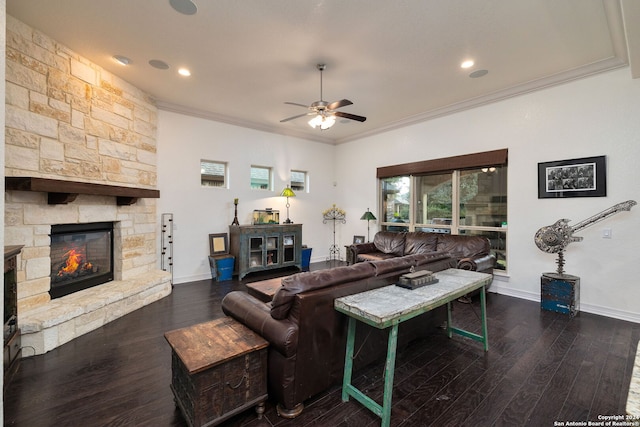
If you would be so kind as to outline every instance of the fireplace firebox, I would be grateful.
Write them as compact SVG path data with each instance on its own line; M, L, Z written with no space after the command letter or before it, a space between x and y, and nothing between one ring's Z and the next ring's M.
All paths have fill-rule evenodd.
M97 223L71 224L53 225L51 229L51 282L50 295L52 299L61 297L78 291L102 284L113 280L113 222L99 222Z

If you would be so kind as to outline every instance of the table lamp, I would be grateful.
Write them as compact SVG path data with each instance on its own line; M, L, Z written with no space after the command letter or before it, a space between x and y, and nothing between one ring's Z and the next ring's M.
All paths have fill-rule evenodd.
M290 205L289 200L290 197L295 197L296 195L295 194L290 187L287 187L282 191L281 196L287 198L286 206L287 210L287 219L282 223L286 224L290 224L294 222L290 220L289 215L289 209Z
M363 220L367 220L367 242L371 241L370 240L369 231L370 231L369 222L372 220L376 220L376 218L370 211L368 207L367 210L362 216L360 219Z

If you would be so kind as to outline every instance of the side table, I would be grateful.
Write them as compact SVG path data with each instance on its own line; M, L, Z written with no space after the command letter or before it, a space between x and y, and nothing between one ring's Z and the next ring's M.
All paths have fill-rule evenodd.
M381 418L381 427L390 426L393 386L399 325L403 322L446 304L448 313L447 332L450 339L454 333L483 343L484 352L488 351L485 286L491 283L492 276L484 273L454 269L437 272L438 283L411 290L392 285L334 299L334 309L348 316L347 336L342 395L342 401L346 403L352 397ZM387 352L384 375L383 403L381 405L351 383L352 377L356 327L356 320L380 329L389 329ZM451 302L476 289L480 289L481 319L481 335L452 326Z
M255 282L247 283L246 286L249 294L253 296L266 303L271 302L275 294L282 286L282 277L278 277L276 278L268 279Z
M165 333L165 337L172 349L172 381L171 388L176 402L189 426L213 426L255 405L259 419L264 412L264 403L267 398L267 352L268 342L245 326L229 317L218 319Z

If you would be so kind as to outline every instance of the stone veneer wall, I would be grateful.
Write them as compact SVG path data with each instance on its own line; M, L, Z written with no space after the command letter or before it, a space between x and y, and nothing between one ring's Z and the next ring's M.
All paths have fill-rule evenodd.
M12 17L7 15L6 48L6 82L5 175L39 177L143 188L156 188L156 151L157 107L149 96L46 36ZM131 206L117 206L115 197L80 195L75 201L65 205L48 205L46 193L7 191L5 195L5 245L24 245L19 261L18 282L19 314L44 308L49 304L50 266L49 234L52 224L114 221L114 267L115 281L137 280L146 275L157 275L157 236L156 199L140 199Z

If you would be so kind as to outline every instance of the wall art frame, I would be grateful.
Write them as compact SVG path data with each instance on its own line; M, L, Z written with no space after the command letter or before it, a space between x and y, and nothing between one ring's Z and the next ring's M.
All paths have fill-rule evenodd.
M538 199L549 198L590 197L603 197L607 196L606 181L606 155L538 163Z
M214 234L209 234L210 252L210 256L229 254L228 237L227 233L216 233Z
M353 237L353 244L360 244L365 243L365 236L355 235Z

